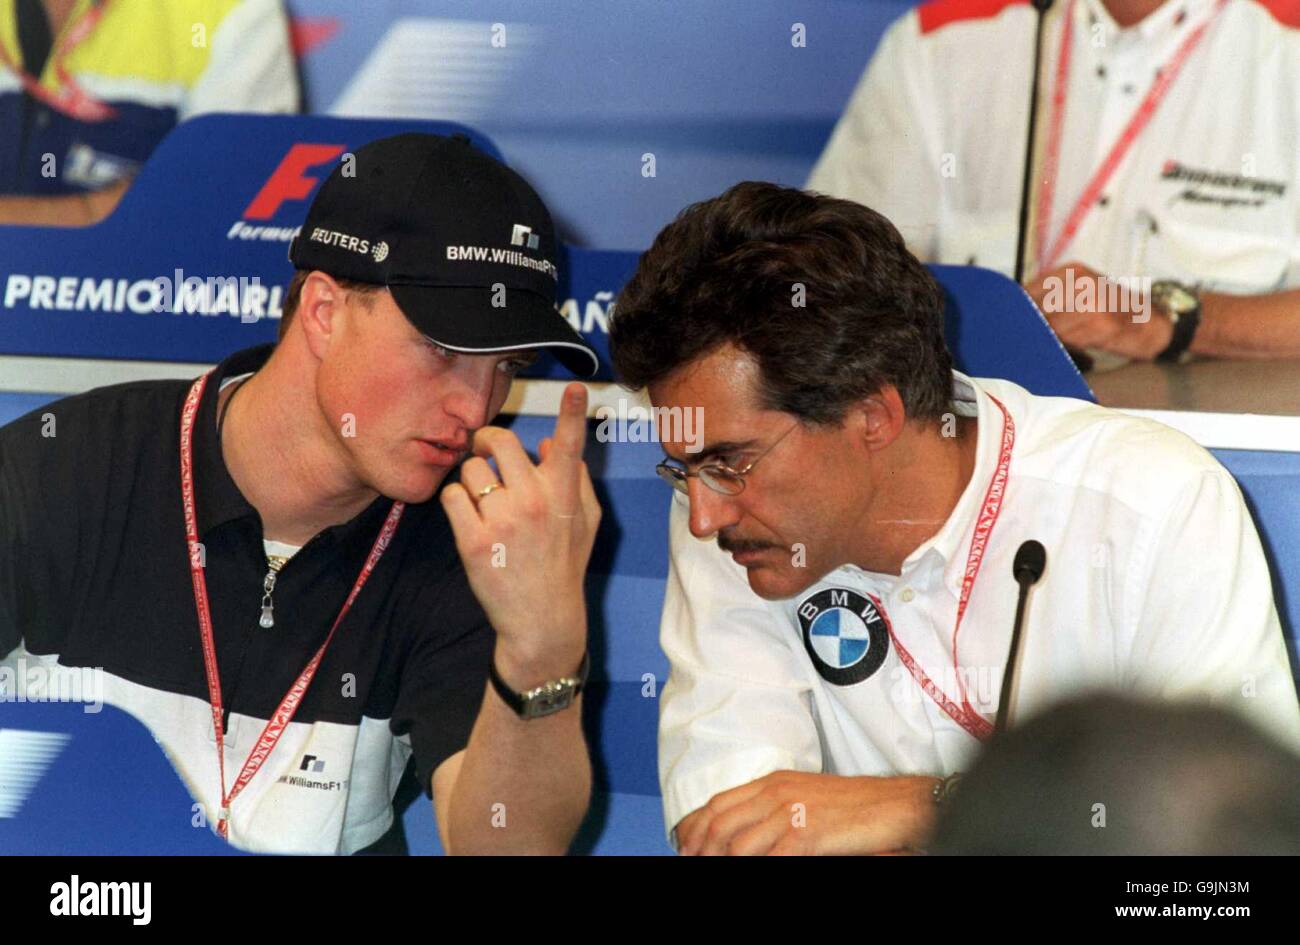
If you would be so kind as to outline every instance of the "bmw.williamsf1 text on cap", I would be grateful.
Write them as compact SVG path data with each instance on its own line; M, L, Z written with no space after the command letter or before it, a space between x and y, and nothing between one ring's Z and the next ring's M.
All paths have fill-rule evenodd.
M466 137L408 133L374 141L356 150L354 163L338 165L321 187L288 254L296 269L319 270L339 278L387 286L407 319L434 342L450 350L481 354L547 347L573 373L589 377L598 369L598 356L556 308L557 242L551 217L537 193L517 173L473 147Z

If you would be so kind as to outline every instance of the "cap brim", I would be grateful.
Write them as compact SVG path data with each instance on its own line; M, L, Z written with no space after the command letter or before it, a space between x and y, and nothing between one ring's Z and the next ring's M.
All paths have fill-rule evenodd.
M481 354L545 348L562 364L579 377L592 377L600 367L597 353L546 298L522 289L506 290L504 306L493 306L494 290L484 287L451 287L404 285L388 285L393 298L407 318L419 331L451 350Z

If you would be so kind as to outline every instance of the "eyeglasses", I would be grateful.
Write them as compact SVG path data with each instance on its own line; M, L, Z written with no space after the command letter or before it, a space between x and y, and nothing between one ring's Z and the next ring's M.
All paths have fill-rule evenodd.
M674 460L666 459L655 467L658 475L676 490L684 494L688 493L688 479L696 476L713 491L726 495L736 495L742 492L745 486L745 478L760 460L770 452L797 426L797 421L741 470L735 470L722 463L705 464L693 473Z

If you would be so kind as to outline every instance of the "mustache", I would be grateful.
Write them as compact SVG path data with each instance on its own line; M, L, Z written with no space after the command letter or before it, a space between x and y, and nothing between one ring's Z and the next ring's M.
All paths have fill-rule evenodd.
M778 548L773 543L745 539L719 532L717 539L718 546L724 551L730 553L738 553Z

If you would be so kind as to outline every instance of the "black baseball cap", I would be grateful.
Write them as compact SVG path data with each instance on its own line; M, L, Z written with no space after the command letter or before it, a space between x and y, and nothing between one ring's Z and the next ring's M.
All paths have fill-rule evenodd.
M374 141L354 151L355 162L341 162L322 185L309 210L304 225L289 247L289 258L298 270L319 270L340 278L387 286L407 319L426 336L449 350L480 354L547 347L574 374L591 377L599 367L597 353L556 309L557 241L551 216L538 195L517 173L472 146L467 136L406 133Z

